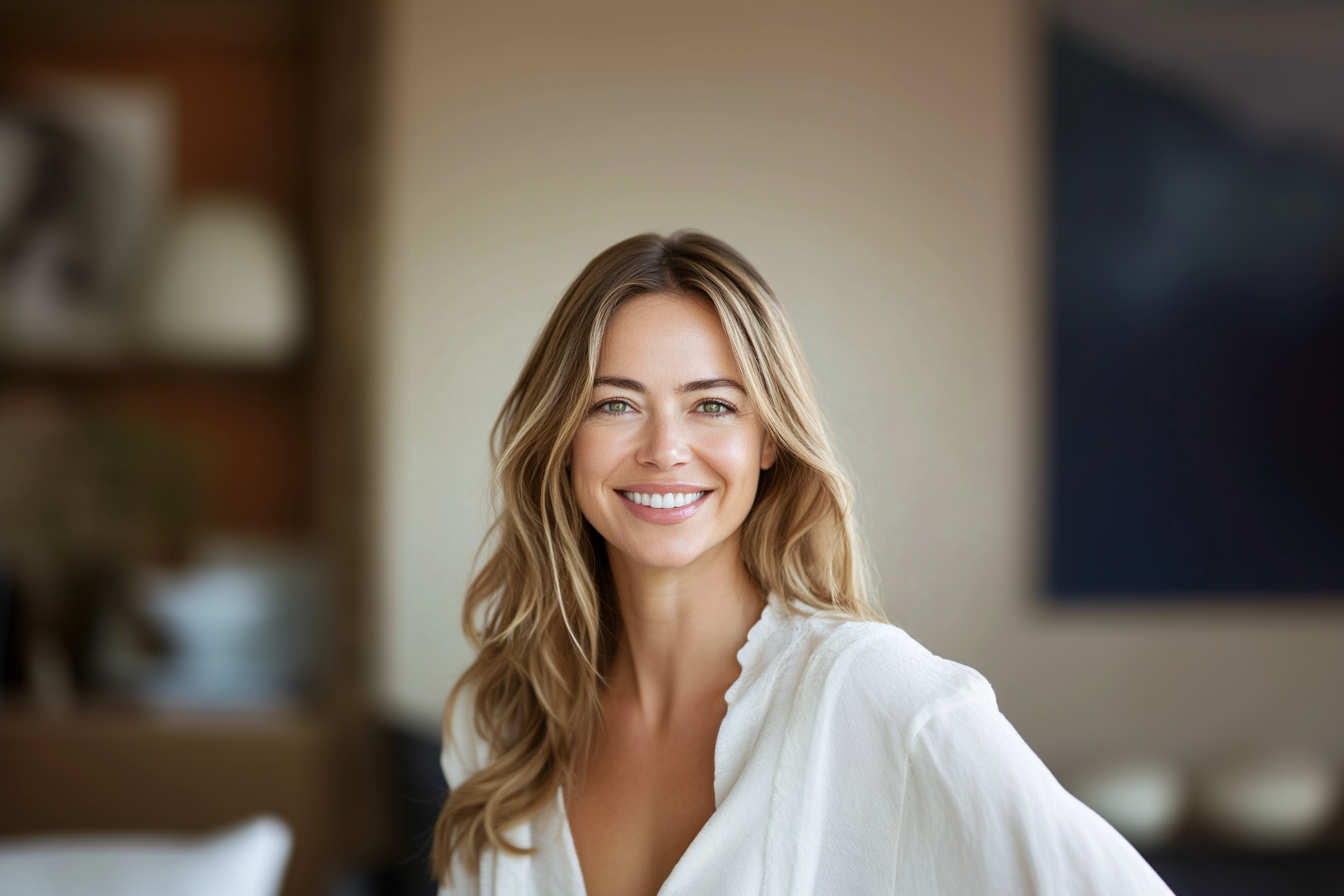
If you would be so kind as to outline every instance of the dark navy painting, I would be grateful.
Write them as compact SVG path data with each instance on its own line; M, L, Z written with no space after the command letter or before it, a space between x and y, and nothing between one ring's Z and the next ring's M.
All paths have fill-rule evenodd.
M1049 41L1048 108L1048 418L1046 586L1056 601L1344 598L1344 151L1324 141L1267 139L1244 128L1217 104L1116 58L1060 26Z

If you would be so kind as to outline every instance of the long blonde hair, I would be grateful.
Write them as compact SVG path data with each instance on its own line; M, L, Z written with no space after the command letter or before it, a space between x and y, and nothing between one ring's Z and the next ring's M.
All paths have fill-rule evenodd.
M852 489L832 447L795 334L775 295L752 265L725 243L702 233L682 230L667 237L647 233L619 242L592 260L564 294L536 343L491 432L497 518L486 541L495 547L467 589L462 624L478 655L450 694L444 725L447 736L454 703L465 686L475 685L475 730L490 747L491 762L464 782L455 782L436 825L431 863L437 880L444 880L457 853L474 870L487 847L519 854L504 832L541 810L570 780L600 718L601 676L615 648L621 626L602 539L581 516L567 468L567 454L589 402L605 327L619 304L638 295L661 293L707 298L722 322L749 393L778 449L776 463L761 474L756 500L743 525L742 550L745 566L763 593L861 619L876 619L852 511Z

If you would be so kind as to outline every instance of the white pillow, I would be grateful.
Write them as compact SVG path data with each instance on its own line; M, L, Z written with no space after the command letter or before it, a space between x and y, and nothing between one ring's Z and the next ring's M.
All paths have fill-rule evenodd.
M163 893L178 896L278 896L292 844L292 832L283 820L266 814L220 832L203 836L105 835L49 836L0 839L0 894L23 894L27 896L149 896Z

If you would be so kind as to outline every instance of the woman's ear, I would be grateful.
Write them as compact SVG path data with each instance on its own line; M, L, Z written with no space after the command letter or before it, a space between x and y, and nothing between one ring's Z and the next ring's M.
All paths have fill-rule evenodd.
M777 450L775 441L768 431L764 437L761 453L761 470L767 470L775 463Z

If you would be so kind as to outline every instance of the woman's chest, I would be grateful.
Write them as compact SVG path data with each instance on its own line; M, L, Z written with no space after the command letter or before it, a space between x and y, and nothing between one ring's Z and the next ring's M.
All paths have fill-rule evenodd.
M711 707L682 714L661 726L650 726L616 712L607 715L605 728L567 801L568 820L589 896L612 894L655 894L714 811L715 742L723 713Z

